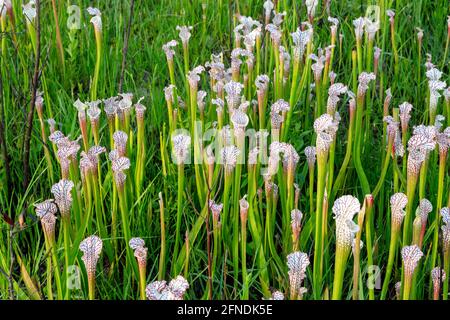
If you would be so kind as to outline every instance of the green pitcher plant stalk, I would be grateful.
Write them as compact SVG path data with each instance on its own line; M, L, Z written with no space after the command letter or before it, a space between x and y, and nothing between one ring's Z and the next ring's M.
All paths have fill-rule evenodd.
M448 76L449 19L444 1L421 0L402 6L402 1L367 1L348 11L356 2L328 1L236 1L232 5L220 0L216 4L175 1L139 2L138 20L117 0L84 10L70 5L66 14L58 1L52 0L40 20L39 4L0 0L1 57L0 86L0 189L0 297L47 300L100 299L180 300L184 299L313 300L448 300L450 258L448 148L450 144L450 90ZM22 146L23 128L31 129L31 144ZM36 93L35 105L25 101L31 91ZM18 153L30 157L25 163L17 160ZM116 92L118 77L124 91ZM63 19L69 30L60 29ZM144 28L151 19L153 28Z

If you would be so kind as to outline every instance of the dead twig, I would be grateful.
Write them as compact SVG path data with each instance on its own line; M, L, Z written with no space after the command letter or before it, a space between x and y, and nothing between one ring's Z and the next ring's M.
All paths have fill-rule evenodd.
M5 110L3 101L0 101L1 105L0 116L0 139L1 151L4 163L5 177L6 193L6 197L9 198L12 194L12 189L10 172L10 161L8 153L6 141L5 126L5 121L4 123L5 115ZM0 77L0 92L3 92L3 84L2 77Z
M10 300L15 300L15 294L13 286L13 278L12 273L13 275L13 269L15 260L12 243L13 241L13 231L14 225L10 225L10 228L8 240L9 249L10 257L10 266L8 278L8 288L9 296Z
M207 205L207 214L206 223L207 243L207 247L208 267L208 299L212 301L212 266L211 245L211 235L209 223L211 210L209 205L210 191L209 187L208 186Z
M40 63L41 47L40 34L41 30L40 25L40 0L36 0L35 4L36 10L35 26L36 30L36 46L35 65L33 77L32 82L32 92L30 104L30 109L28 113L27 120L27 124L25 130L24 142L23 163L24 174L23 185L24 193L28 187L30 180L30 167L29 163L30 153L30 145L34 114L37 91L40 71Z
M134 10L134 0L131 0L130 7L130 14L128 23L127 28L124 35L124 45L122 51L123 54L122 59L121 69L118 92L122 92L123 82L126 63L126 58L128 50L128 42L131 31L131 27L133 18Z

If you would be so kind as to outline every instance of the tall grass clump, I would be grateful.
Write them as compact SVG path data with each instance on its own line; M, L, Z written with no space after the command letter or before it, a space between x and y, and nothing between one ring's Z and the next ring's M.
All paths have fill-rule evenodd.
M5 0L0 1L1 50L0 87L0 208L0 299L101 299L180 300L184 299L357 300L447 300L450 269L450 236L448 151L450 144L450 101L448 53L450 34L447 3L441 0L394 3L387 1L281 1L261 0L244 2L158 1L124 2L112 0L98 8L83 0L67 11L64 3L32 1L23 5Z

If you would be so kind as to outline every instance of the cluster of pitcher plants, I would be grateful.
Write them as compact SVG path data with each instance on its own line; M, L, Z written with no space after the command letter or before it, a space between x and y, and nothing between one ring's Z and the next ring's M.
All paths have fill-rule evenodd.
M229 51L212 52L209 62L191 56L190 42L197 28L186 25L176 27L179 37L162 45L169 81L163 90L166 124L159 129L159 141L149 140L147 129L149 98L122 92L112 97L97 97L101 51L102 16L97 8L89 8L97 42L97 58L90 88L90 101L74 101L72 111L77 113L77 129L59 128L54 119L47 119L45 91L37 93L35 108L40 127L45 172L41 176L52 182L33 205L33 216L19 221L18 230L37 234L28 245L45 244L42 256L30 257L20 243L14 251L19 268L13 287L32 299L102 299L97 282L108 289L107 280L114 277L127 287L123 298L158 299L330 299L377 300L448 299L450 266L450 208L448 150L450 143L450 92L442 66L449 64L447 51L450 38L450 19L440 27L449 30L441 40L444 62L429 55L421 61L423 30L407 36L414 38L418 73L418 106L399 94L400 77L396 10L384 5L376 14L354 19L344 38L340 17L333 17L326 0L319 11L318 1L306 0L300 15L283 2L266 0L258 19L236 13L233 18L232 47ZM157 153L161 170L159 177L148 176L148 148ZM149 212L160 212L148 234L136 226L149 222ZM8 6L2 12L2 29L15 27L8 17ZM30 276L30 260L39 265L40 277ZM155 208L144 200L155 186ZM24 8L24 14L33 20L33 8ZM287 16L295 14L296 24L287 23ZM148 239L156 238L157 247L148 247ZM154 184L152 179L163 179L161 185ZM344 47L351 47L350 54L344 54ZM73 280L81 281L74 291ZM11 234L1 233L5 241ZM34 31L30 21L30 38Z

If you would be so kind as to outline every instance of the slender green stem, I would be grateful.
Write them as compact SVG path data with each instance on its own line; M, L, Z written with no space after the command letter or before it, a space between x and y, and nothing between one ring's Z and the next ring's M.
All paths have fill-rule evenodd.
M352 156L353 142L353 138L355 114L354 108L350 107L350 120L348 132L347 137L347 143L345 156L338 174L334 184L332 190L330 201L333 202L335 197L337 193L341 187L344 181L348 165L350 161Z
M403 243L406 244L410 242L412 225L411 221L412 217L412 210L414 201L415 191L417 183L418 177L417 175L412 173L413 174L408 174L407 183L407 194L408 202L406 208L406 213L404 221L403 232Z
M241 220L241 257L242 273L243 289L242 298L246 300L249 298L249 287L247 270L246 263L246 257L247 235L247 231L246 220Z
M181 221L183 209L184 187L184 165L179 163L178 168L178 183L177 204L176 227L175 232L174 255L175 256L179 255L178 254L180 242L181 226Z
M386 270L386 274L384 278L380 300L384 300L386 297L389 287L390 280L394 263L397 249L397 244L399 233L399 228L393 226L391 230L391 235L389 249L389 253L388 262Z
M365 220L366 238L367 264L369 267L374 265L373 258L373 250L372 239L373 239L372 232L373 228L374 230L373 223L373 197L372 197L366 201L366 213L365 211L366 218ZM369 299L371 300L375 300L374 289L372 285L370 288L369 286Z
M393 144L393 139L389 139L387 150L386 154L385 152L385 157L381 174L372 194L374 198L377 196L385 181L385 177L388 170L390 161L389 162L391 155L391 151Z
M433 239L432 256L431 265L436 267L437 251L439 244L439 229L440 215L440 211L442 207L444 188L445 166L446 168L447 152L443 152L439 154L439 164L438 185L438 189L437 193L436 206L435 208L436 212L434 222Z
M102 46L102 32L101 30L97 30L96 26L95 28L96 50L96 61L94 73L94 77L92 81L91 92L91 100L93 101L97 99L97 92L100 69L101 62Z
M336 246L335 267L332 297L333 300L340 300L342 296L342 289L344 276L346 265L347 260L349 252L349 248L342 247L338 245Z
M403 290L403 300L409 300L410 298L411 284L411 280L412 280L411 276L406 276L404 277Z
M322 233L323 201L325 190L326 171L327 157L327 152L319 152L317 155L317 162L318 172L317 187L316 210L315 221L314 254L313 277L313 281L314 299L320 299L321 294L322 290L322 281L321 266L323 262L322 241Z
M361 161L361 152L363 135L362 132L362 123L364 111L364 95L357 97L356 119L355 140L354 150L353 151L354 155L353 160L361 185L362 189L365 194L370 194L370 187L365 173Z
M314 175L315 173L314 166L312 166L308 168L309 170L309 202L310 214L312 217L314 210L314 177L315 179Z
M450 273L450 250L447 248L444 253L444 271L447 276ZM448 300L449 279L446 275L445 279L443 279L443 300Z
M69 257L70 253L70 223L70 217L69 215L65 215L62 219L63 223L63 230L64 236L63 234L64 242L64 247L65 265L66 283L67 283L68 274L67 273L69 269L70 261ZM68 286L66 284L65 298L65 299L69 299L70 298Z
M89 300L95 300L95 274L88 273L88 294Z
M166 266L166 258L165 260L166 252L166 240L165 215L164 204L162 196L162 195L161 191L159 194L160 215L160 219L161 241L161 245L160 252L159 261L158 280L161 281L165 278Z
M143 300L147 300L146 295L146 269L144 264L143 266L139 266L139 281L140 295L140 299Z

